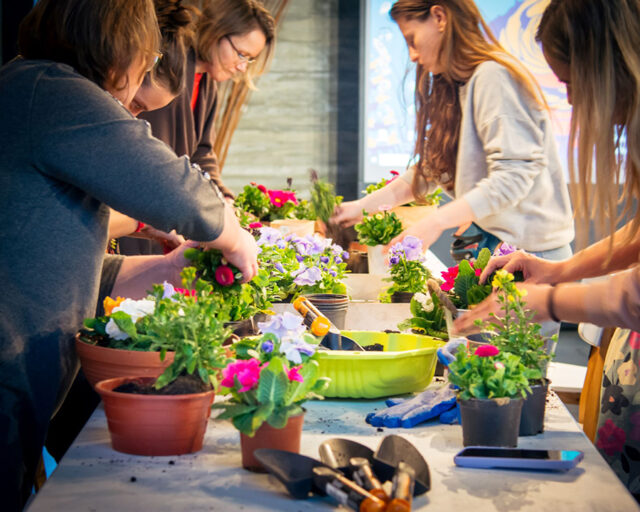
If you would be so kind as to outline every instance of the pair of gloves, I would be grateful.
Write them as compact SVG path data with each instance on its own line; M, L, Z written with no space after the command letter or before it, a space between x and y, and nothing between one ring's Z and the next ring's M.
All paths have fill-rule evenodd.
M441 423L452 424L459 420L459 409L456 402L455 390L449 384L433 385L411 399L403 399L393 398L386 400L387 409L368 414L365 421L373 426L395 428L399 427L408 428L437 417ZM437 350L437 356L439 361L446 366L455 359L455 354L459 346L468 342L463 338L456 338Z

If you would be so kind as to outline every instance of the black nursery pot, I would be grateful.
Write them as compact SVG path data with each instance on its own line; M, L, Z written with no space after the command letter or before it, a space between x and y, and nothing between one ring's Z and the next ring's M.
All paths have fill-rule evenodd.
M544 431L544 419L546 403L546 398L550 381L544 378L541 384L531 386L532 393L528 393L523 402L519 432L519 436L529 436L536 435Z
M333 323L337 328L341 330L345 328L345 322L349 301L348 296L341 294L310 294L306 296L313 305Z
M520 425L520 421L523 399L480 399L458 400L460 407L464 446L487 446L516 447Z
M396 292L391 295L391 302L394 303L410 303L412 298L414 294L413 292Z

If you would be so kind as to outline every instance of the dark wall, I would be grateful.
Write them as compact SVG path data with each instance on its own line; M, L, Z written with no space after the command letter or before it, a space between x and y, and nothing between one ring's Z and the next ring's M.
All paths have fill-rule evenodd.
M1 4L1 39L2 65L9 61L17 55L17 43L18 27L20 22L29 11L33 5L33 0L4 0Z

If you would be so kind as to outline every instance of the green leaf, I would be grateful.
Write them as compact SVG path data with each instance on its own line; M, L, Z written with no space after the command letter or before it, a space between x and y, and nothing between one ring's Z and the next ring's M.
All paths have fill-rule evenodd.
M257 393L257 397L260 403L264 404L269 403L282 403L288 386L288 378L284 371L281 360L275 356L271 360L268 366L262 370Z
M474 266L477 269L484 270L489 261L491 257L491 253L489 249L485 247L479 253Z

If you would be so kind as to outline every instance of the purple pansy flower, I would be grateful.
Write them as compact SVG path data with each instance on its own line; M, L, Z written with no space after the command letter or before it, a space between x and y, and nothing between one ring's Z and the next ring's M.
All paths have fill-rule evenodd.
M502 242L495 250L493 254L493 256L502 256L510 254L516 251L517 249L516 247L509 244L505 242Z
M320 259L321 262L325 264L327 264L329 261L329 257L325 256L322 256Z
M307 285L312 285L322 279L321 270L316 267L306 267L303 265L301 269L297 271L294 275L294 283L300 286Z
M286 272L283 266L280 262L276 262L274 265L274 266L279 272L284 273Z
M277 338L282 340L291 338L295 339L300 337L306 330L305 326L302 324L303 320L301 316L288 312L286 312L281 315L276 315L266 322L259 322L258 327L263 334L269 333L274 334Z
M262 351L266 353L270 353L273 351L274 345L272 341L270 340L265 340L261 345L261 347Z
M282 239L282 235L279 230L269 227L263 227L259 229L260 233L260 237L257 242L258 245L266 245L270 246L275 245Z

